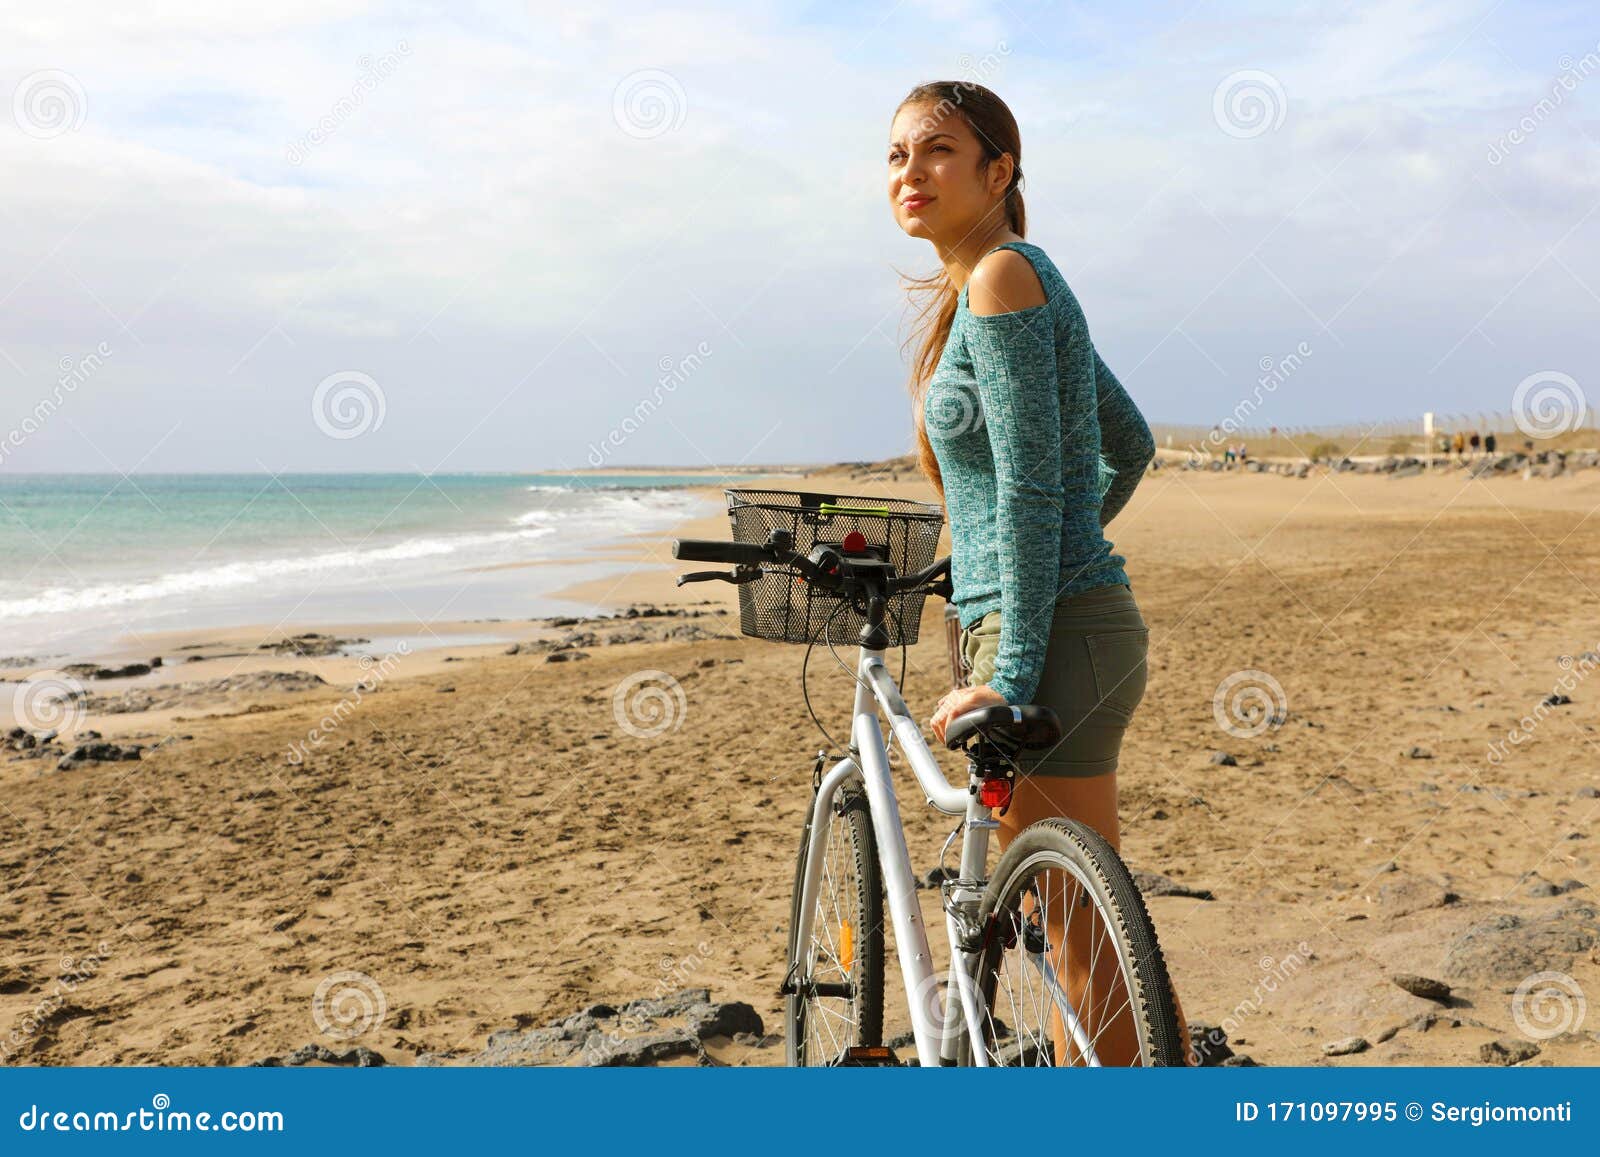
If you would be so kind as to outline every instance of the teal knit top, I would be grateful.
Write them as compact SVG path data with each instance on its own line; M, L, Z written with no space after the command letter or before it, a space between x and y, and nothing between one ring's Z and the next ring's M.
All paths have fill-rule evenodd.
M1031 262L1047 297L1045 304L997 315L973 315L962 288L950 332L925 396L923 417L942 476L951 531L953 596L963 628L1000 609L1001 635L990 687L1012 704L1032 703L1042 671L1056 601L1083 591L1129 581L1101 528L1124 507L1154 454L1154 440L1139 409L1093 348L1084 314L1060 272L1041 248L1028 242L1005 242Z

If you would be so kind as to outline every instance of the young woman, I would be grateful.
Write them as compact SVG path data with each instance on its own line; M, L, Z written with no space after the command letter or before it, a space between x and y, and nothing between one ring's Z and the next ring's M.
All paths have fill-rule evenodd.
M928 724L942 743L947 724L967 711L994 704L1045 704L1059 713L1065 736L1053 750L1025 758L1010 808L999 818L1001 850L1027 826L1050 815L1079 819L1119 848L1116 772L1123 734L1145 691L1148 635L1125 572L1101 529L1124 507L1154 454L1153 438L1139 410L1094 350L1082 310L1059 271L1042 249L1026 241L1018 126L1006 105L989 89L963 82L936 82L916 87L898 107L890 130L888 193L896 221L907 234L930 242L944 270L911 284L925 294L911 381L920 465L946 503L952 538L952 575L970 684L944 695ZM1088 921L1068 922L1057 912L1047 926L1067 926L1067 985L1076 1005L1090 982L1099 994L1118 982L1113 954L1093 951ZM1092 1029L1102 1064L1137 1063L1137 1044L1132 1015ZM1071 1060L1058 1024L1057 1062Z

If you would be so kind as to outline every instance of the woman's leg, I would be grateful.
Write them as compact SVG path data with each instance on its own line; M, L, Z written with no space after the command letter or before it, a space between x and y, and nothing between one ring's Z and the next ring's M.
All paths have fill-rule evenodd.
M1058 976L1066 973L1068 994L1088 1033L1095 1037L1095 1050L1103 1066L1126 1066L1138 1062L1137 1033L1109 931L1103 927L1098 907L1077 908L1079 885L1064 873L1054 872L1044 886L1048 904L1047 927L1068 929L1065 944L1056 946L1052 962ZM1018 781L1009 810L999 818L999 839L1002 852L1023 829L1039 820L1058 816L1074 819L1094 829L1121 853L1116 772L1092 776L1024 776ZM1079 1063L1060 1018L1052 1018L1056 1063L1060 1065ZM1174 985L1173 998L1188 1065L1197 1063L1188 1042L1187 1024Z
M999 820L999 842L1002 853L1025 827L1047 817L1067 817L1093 828L1121 853L1116 765L1128 721L1143 696L1145 685L1145 625L1126 585L1092 591L1057 607L1052 623L1050 647L1035 701L1056 710L1068 734L1048 758L1059 767L1094 770L1095 774L1023 774L1017 782L1010 808ZM1066 975L1069 995L1090 1033L1097 1036L1096 1050L1103 1064L1129 1065L1137 1060L1137 1036L1132 1016L1126 1013L1103 1026L1090 1020L1097 1010L1102 1021L1127 1001L1115 952L1109 952L1109 932L1099 925L1098 909L1071 907L1078 900L1072 880L1045 880L1051 927L1067 927L1065 942L1056 946L1052 963L1057 976ZM962 652L971 683L986 682L991 675L1001 630L999 612L992 612L962 634ZM1056 1064L1070 1063L1069 1050L1061 1018L1053 1017ZM1199 1063L1188 1043L1187 1025L1174 987L1173 996L1187 1064ZM1090 996L1095 1007L1085 1009L1084 995Z

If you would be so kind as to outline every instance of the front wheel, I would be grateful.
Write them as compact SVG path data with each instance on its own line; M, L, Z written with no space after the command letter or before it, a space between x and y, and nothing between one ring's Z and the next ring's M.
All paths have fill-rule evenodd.
M809 945L796 945L811 827L809 820L803 829L794 885L787 957L786 995L786 1053L790 1066L823 1066L837 1064L849 1047L881 1045L884 1004L884 939L881 873L866 796L858 787L841 786L825 819L829 827L822 845L822 862Z
M991 1066L1183 1066L1187 1061L1166 966L1145 903L1123 861L1099 833L1076 821L1053 817L1028 826L1001 855L978 914L984 937L979 956L977 980L987 1013L983 1035ZM970 1063L970 1038L963 1040L961 1063Z

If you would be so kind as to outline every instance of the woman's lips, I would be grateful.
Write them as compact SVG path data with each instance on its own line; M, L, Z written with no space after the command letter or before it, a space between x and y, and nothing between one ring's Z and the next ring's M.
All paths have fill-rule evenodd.
M930 203L933 198L929 197L913 197L904 199L901 203L903 208L909 211L915 211Z

